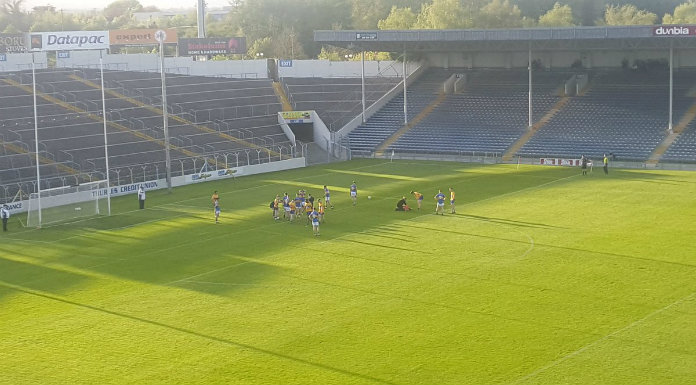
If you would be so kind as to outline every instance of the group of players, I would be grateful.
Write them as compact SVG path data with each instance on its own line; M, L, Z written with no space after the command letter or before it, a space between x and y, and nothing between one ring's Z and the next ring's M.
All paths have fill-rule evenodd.
M439 214L444 215L444 208L446 197L442 190L438 190L438 193L433 197L436 201L436 205L435 214ZM451 214L456 214L455 199L455 190L451 187L449 188L450 198L450 204ZM416 200L417 204L417 209L421 210L423 200L424 196L422 193L415 191L411 191L410 194L412 194ZM411 209L406 205L406 201L405 197L401 197L403 198L397 203L396 211L407 211Z
M274 220L278 221L282 219L291 223L300 222L300 218L304 215L306 216L306 225L311 224L314 236L320 236L319 227L324 221L325 212L327 207L333 209L334 207L331 201L331 194L329 188L325 185L323 186L324 202L321 198L316 199L304 189L300 189L292 199L286 191L281 198L279 193L275 197L269 204ZM444 215L444 206L446 197L442 190L438 190L438 194L435 195L436 205L435 214L439 214ZM219 223L219 219L221 211L218 192L216 189L211 198L214 209L215 223ZM354 180L350 187L350 195L353 206L357 206L357 186ZM416 200L418 210L421 209L424 196L420 192L414 191L410 191ZM451 213L455 215L455 193L452 187L449 188ZM407 211L411 209L406 204L406 198L404 196L397 204L397 211Z
M304 214L306 217L306 226L311 223L314 236L320 236L319 228L320 224L324 222L325 211L327 206L333 208L331 201L330 192L327 186L324 186L324 192L325 200L323 203L321 198L315 200L313 196L305 190L301 188L292 199L286 191L281 198L279 194L271 201L270 206L274 220L281 220L281 206L282 208L282 219L289 221L290 223L299 222Z

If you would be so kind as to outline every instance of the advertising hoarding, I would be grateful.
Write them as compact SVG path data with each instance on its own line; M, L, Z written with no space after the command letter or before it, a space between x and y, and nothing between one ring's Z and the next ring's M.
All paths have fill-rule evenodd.
M231 54L245 54L247 50L245 37L237 37L233 38L195 38L179 39L179 55L183 56L206 55Z

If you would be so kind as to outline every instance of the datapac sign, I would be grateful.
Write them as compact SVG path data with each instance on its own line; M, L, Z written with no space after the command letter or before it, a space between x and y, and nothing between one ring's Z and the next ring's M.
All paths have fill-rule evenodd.
M30 49L33 51L57 51L80 50L101 50L109 48L109 31L67 31L63 32L52 32L30 33Z
M671 37L690 36L696 36L696 26L658 26L653 28L653 36L667 36Z

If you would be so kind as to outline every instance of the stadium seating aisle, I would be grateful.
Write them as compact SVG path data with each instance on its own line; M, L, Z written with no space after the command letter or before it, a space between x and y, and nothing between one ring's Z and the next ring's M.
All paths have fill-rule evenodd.
M349 134L349 140L352 153L358 155L369 155L383 142L404 125L403 92L390 101L366 122L358 127ZM417 115L427 106L435 100L445 81L454 72L440 68L428 68L417 81L407 88L408 113L409 121Z
M335 131L340 129L351 120L362 113L362 79L358 78L283 78L282 82L295 110L315 110L330 130ZM402 80L398 77L371 77L365 79L366 97L366 107L368 107L383 96Z

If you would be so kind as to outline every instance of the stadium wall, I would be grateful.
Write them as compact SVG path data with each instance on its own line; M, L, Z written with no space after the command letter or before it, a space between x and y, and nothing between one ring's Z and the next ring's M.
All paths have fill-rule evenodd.
M165 68L167 73L202 76L241 78L269 78L268 67L268 59L248 60L194 61L192 57L165 57ZM279 77L311 77L330 78L361 77L362 63L358 61L297 60L277 60ZM160 60L158 54L108 54L103 56L104 68L108 70L151 72L159 72ZM66 52L56 58L56 68L99 68L101 52L92 50ZM403 70L400 62L390 61L365 61L365 76L370 77L401 77ZM0 61L0 72L24 70L31 68L31 53L7 54L4 61ZM37 68L47 68L47 52L36 52ZM407 68L408 73L412 72L416 68Z
M0 58L5 59L0 61L0 72L5 72L23 70L31 69L32 59L32 53L15 53L13 54L3 54ZM48 61L46 52L38 52L34 54L34 59L37 69L46 69Z
M362 66L361 61L340 61L318 60L280 60L278 69L280 77L294 77L305 78L310 77L326 78L361 77ZM401 77L403 73L401 62L389 61L365 61L365 77ZM407 73L412 72L416 68L407 68Z
M669 53L668 48L664 50L635 50L613 51L544 51L532 52L534 61L538 59L545 68L552 69L570 68L573 64L579 60L585 68L616 68L621 67L625 58L631 64L636 60L664 59L668 61ZM499 68L503 69L522 68L527 68L528 52L436 52L428 54L428 61L432 66L447 68ZM683 51L675 50L674 61L675 68L687 68L696 66L696 52L687 50Z
M240 176L245 176L299 168L306 166L306 159L302 157L267 163L235 167L231 168L179 176L172 177L172 187L178 187L196 183L206 182L216 180L234 178ZM156 190L167 188L166 178L117 186L111 186L111 196L114 197L126 195L136 194L140 185L143 185L147 191ZM28 200L7 203L12 215L26 212L28 208ZM106 188L98 193L106 197L107 192Z

